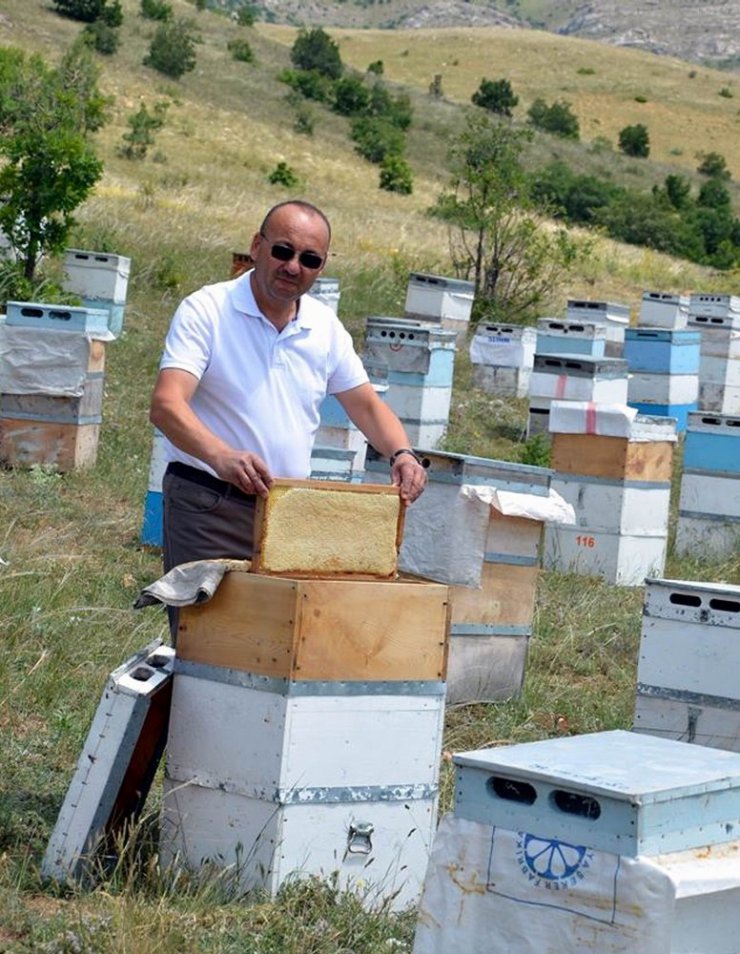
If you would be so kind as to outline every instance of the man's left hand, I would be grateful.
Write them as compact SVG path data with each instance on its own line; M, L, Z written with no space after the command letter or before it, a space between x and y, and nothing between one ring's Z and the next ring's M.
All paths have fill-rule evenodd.
M396 459L391 470L391 479L393 484L399 487L401 500L406 504L411 504L420 496L426 485L427 477L425 468L410 454L403 454Z

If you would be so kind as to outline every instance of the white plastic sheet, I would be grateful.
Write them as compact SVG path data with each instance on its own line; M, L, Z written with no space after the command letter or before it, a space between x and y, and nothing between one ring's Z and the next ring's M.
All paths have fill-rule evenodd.
M616 954L669 954L671 947L671 925L676 889L672 877L649 859L624 857L449 816L444 817L436 834L422 896L413 954L563 954L567 952Z
M457 487L441 483L430 483L423 494L406 513L403 542L399 554L399 567L401 571L450 585L460 585L479 588L484 558L486 537L492 507L507 516L517 516L542 522L575 523L575 511L556 491L550 489L548 496L501 490L489 485L461 485Z
M84 334L65 331L43 332L36 328L14 327L0 322L0 392L11 394L36 394L77 397L82 396L89 363L91 337ZM95 338L104 337L96 334Z

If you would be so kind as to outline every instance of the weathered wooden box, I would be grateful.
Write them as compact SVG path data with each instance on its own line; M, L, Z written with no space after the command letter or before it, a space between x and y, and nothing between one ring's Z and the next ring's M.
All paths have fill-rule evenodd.
M308 580L266 576L248 572L228 572L209 603L180 609L177 648L180 659L284 679L360 681L371 680L438 680L446 677L448 588L441 584L402 581Z
M627 438L605 436L597 434L552 432L550 465L553 471L562 474L574 474L589 477L640 482L667 482L671 481L675 440L631 440Z
M650 579L646 581L634 727L636 731L740 752L740 587L723 584Z
M11 467L29 467L35 465L52 466L63 472L92 467L96 464L100 430L100 424L78 424L37 421L26 419L0 418L0 462Z

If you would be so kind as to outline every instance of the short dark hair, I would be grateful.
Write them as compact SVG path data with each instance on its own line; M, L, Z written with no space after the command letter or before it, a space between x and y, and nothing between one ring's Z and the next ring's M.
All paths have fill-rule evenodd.
M305 211L318 217L323 221L326 226L329 239L331 241L331 225L327 216L323 211L313 204L307 201L299 199L290 199L279 203L273 206L266 214L259 229L260 233L265 233L270 220L274 213L287 206L297 206Z

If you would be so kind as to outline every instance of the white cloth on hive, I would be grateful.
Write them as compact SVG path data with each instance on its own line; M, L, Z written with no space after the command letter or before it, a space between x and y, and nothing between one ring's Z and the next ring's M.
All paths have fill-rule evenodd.
M12 327L0 322L0 391L10 394L37 394L76 397L82 396L89 362L91 338L105 338L103 334L94 336L66 331L45 331L41 333L38 328Z
M675 885L671 877L649 859L620 856L450 816L442 819L435 837L421 901L413 954L448 954L454 950L470 954L556 954L590 951L606 954L670 954Z

